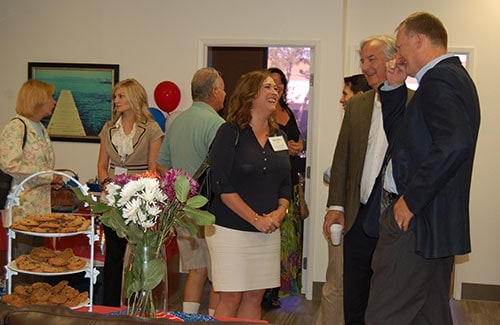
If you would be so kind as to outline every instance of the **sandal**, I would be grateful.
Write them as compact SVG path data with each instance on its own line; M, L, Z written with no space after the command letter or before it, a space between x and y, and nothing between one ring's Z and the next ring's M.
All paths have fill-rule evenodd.
M269 298L264 298L261 305L263 309L276 309L281 307L281 303L278 299L274 300Z

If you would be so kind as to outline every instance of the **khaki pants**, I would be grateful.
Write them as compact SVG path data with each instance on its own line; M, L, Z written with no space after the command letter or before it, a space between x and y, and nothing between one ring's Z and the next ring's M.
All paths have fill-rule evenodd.
M326 281L322 289L321 303L317 315L315 323L317 325L344 325L343 298L343 244L336 246L334 246L328 241L328 265L326 275Z

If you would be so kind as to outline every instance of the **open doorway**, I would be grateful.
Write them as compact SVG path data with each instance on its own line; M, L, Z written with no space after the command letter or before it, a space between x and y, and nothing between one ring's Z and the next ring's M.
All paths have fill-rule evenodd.
M213 67L221 72L226 86L227 100L229 99L240 76L246 72L274 67L281 69L284 73L288 81L287 94L287 102L294 115L298 125L304 145L304 149L298 158L299 170L303 177L308 178L307 167L307 147L311 145L308 140L308 133L309 115L312 107L313 73L312 68L314 47L310 45L301 45L285 46L268 44L264 46L258 45L241 46L240 44L232 46L226 44L213 46L204 44L203 52L205 56L200 64ZM298 262L302 265L302 293L308 292L313 282L308 278L307 261L308 244L309 238L315 238L306 222L303 229L302 259ZM307 200L309 186L306 181L305 192Z
M267 68L274 67L280 68L286 75L288 82L288 88L287 97L290 107L294 113L295 117L304 140L304 148L307 148L307 132L309 105L309 96L311 81L311 47L268 47L268 53ZM304 157L305 155L306 149L304 149Z
M257 47L208 46L207 49L207 65L215 68L221 72L225 82L226 92L226 103L230 97L239 78L243 74L250 71L275 67L281 69L286 75L288 82L287 97L288 103L295 116L304 144L304 149L300 156L299 163L302 167L300 169L303 174L305 172L307 147L307 136L309 105L311 78L311 47L291 46ZM226 117L227 111L227 104L221 114Z

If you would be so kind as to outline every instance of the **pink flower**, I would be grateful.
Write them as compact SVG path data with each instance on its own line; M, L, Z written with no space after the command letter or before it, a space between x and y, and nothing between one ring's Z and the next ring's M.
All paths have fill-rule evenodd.
M189 198L196 195L199 185L188 173L179 169L169 169L165 174L160 177L160 186L168 197L171 202L175 195L174 184L178 176L182 173L189 179L190 189L188 197Z
M139 178L134 175L121 174L117 175L113 178L113 183L122 187L124 185L128 183L129 181L138 179Z

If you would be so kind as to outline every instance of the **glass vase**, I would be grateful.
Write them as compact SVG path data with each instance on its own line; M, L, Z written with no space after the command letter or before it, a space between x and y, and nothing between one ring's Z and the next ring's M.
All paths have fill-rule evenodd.
M168 278L167 263L164 244L151 246L142 243L138 244L134 244L128 243L125 252L122 279L121 304L121 314L139 317L157 318L166 315L168 308Z

